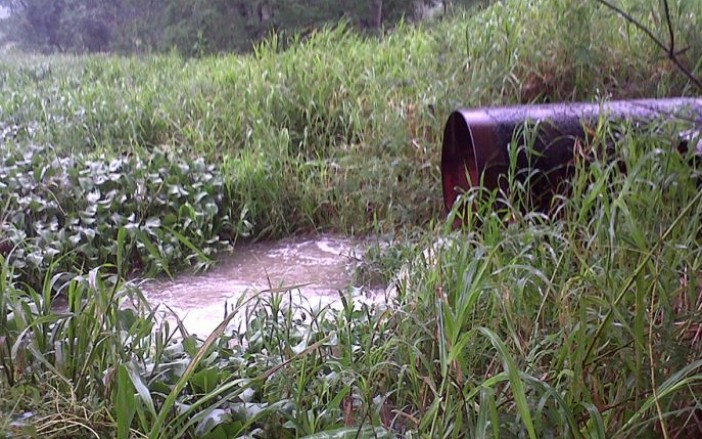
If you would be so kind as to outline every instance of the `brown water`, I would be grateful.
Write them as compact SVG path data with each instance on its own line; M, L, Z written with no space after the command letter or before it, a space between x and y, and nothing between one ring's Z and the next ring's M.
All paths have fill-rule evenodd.
M291 289L293 302L308 307L339 306L339 291L352 292L358 301L373 302L385 301L385 295L381 292L353 286L353 268L361 262L364 246L362 242L346 237L324 235L319 237L286 239L281 241L238 245L231 254L221 256L216 266L205 273L199 274L182 274L171 280L156 280L147 282L143 285L145 297L153 304L167 305L176 313L190 332L205 337L221 322L225 314L225 303L231 305L243 296L255 294L262 291L266 294L280 294L280 292L265 292L271 290ZM234 318L232 325L246 324L239 318Z

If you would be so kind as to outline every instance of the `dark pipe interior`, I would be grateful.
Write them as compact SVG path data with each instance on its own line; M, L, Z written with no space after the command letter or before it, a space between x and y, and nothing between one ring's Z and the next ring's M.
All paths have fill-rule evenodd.
M470 128L462 115L458 112L454 112L449 118L445 128L442 152L442 159L441 163L442 173L443 196L446 209L450 210L459 195L469 188L479 184L479 175L472 134Z

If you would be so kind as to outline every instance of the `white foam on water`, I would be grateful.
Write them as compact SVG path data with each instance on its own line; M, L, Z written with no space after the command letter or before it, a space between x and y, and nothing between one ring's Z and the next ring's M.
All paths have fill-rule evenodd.
M181 274L171 280L163 279L148 281L142 285L145 297L152 304L173 310L189 332L205 337L215 329L225 316L225 303L229 308L240 300L263 291L263 294L284 294L285 299L292 297L293 304L304 308L329 306L336 308L341 308L340 292L353 294L355 302L376 303L385 299L383 294L354 287L353 270L360 261L363 250L363 243L347 237L324 235L319 237L286 239L281 241L250 244L235 247L231 255L224 255L219 258L217 265L204 274ZM233 317L231 327L245 326L244 314ZM290 294L280 291L292 287Z

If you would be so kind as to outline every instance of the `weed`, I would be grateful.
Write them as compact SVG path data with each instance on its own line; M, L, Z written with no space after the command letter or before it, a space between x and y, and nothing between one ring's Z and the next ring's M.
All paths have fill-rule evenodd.
M488 194L505 208L495 213L490 201L470 210L457 205L443 225L437 161L442 121L456 106L539 101L689 94L691 90L645 38L596 5L542 0L497 3L476 14L438 22L434 28L402 26L381 40L363 40L341 28L322 31L281 51L271 39L250 56L220 56L187 61L177 57L8 57L2 59L0 220L0 430L4 434L33 436L203 437L394 436L419 437L594 437L699 436L700 413L700 215L702 211L693 160L673 148L674 123L643 131L603 124L589 147L611 148L624 166L601 159L577 163L568 198L557 198L557 216L520 209L530 187L509 175L509 194ZM266 291L235 308L246 316L246 327L233 329L226 320L204 341L161 319L127 279L135 252L154 270L203 261L228 242L322 229L401 236L390 247L376 246L360 277L385 280L397 277L396 296L388 306L366 306L342 291L342 310L290 304L293 290ZM679 46L698 40L699 4L679 1ZM700 46L691 44L684 57L699 68ZM470 203L483 197L476 187L459 198ZM466 227L450 230L458 216ZM55 305L61 296L68 302L64 310Z

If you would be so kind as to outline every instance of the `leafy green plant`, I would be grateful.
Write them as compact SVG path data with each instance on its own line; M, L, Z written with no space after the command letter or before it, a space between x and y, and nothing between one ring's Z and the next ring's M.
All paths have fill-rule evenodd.
M9 147L2 152L4 180L0 190L5 201L2 235L6 256L15 268L21 271L31 285L37 285L49 266L55 261L54 271L88 270L107 263L117 265L119 231L124 230L129 245L126 250L129 264L126 271L158 272L191 265L205 265L211 263L214 254L227 248L228 244L246 231L240 216L233 222L229 220L231 212L238 213L230 203L221 175L215 168L201 160L174 159L173 155L156 151L149 154L148 159L100 156L96 160L79 154L63 159L42 148L21 149Z
M555 214L528 212L530 183L512 171L505 195L472 188L460 197L463 204L486 198L475 210L457 206L443 221L436 158L444 119L456 106L556 100L689 94L692 88L662 61L652 43L594 4L570 5L558 0L498 3L474 16L438 22L435 28L402 26L380 40L364 40L342 29L324 30L284 50L272 39L247 57L221 56L188 61L173 55L141 58L81 57L2 57L0 106L0 206L2 269L0 280L0 428L4 433L40 436L281 437L367 436L446 437L618 437L699 435L700 221L699 160L676 151L679 125L671 121L648 130L602 123L584 146L607 153L576 162L570 197L555 200ZM204 341L188 334L179 322L172 326L125 279L140 261L147 273L204 263L241 236L272 237L309 230L394 233L398 242L373 248L358 278L397 279L394 302L373 307L355 303L353 294L341 293L341 309L291 304L295 290L273 288L238 308L245 325L223 327ZM699 3L680 4L681 43L695 42ZM699 74L699 44L684 53ZM452 230L456 218L465 222L462 230Z

